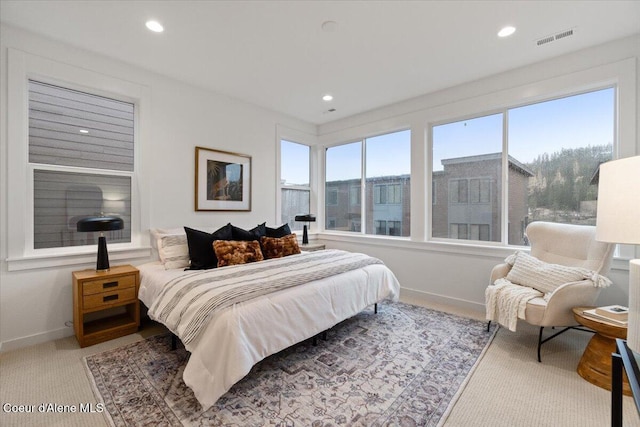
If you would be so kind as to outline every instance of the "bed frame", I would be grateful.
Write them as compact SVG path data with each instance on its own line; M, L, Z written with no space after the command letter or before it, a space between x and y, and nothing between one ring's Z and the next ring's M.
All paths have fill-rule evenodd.
M312 338L312 342L313 346L317 346L317 337L320 336L322 340L326 341L327 339L327 330L326 330ZM171 333L171 349L172 351L177 349L178 340L179 340L177 336L172 331ZM374 314L377 314L378 310L378 305L376 302L374 305Z

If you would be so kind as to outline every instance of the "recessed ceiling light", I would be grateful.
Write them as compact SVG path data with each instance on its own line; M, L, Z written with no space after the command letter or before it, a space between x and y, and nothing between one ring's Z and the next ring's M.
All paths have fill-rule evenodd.
M80 129L79 132L83 134L88 134L89 132L88 130L84 129Z
M325 94L322 98L324 102L325 101L328 102L333 100L333 96L329 94Z
M159 33L164 31L164 29L162 25L158 22L154 20L148 20L145 25L148 29L154 32L155 32Z
M499 37L507 37L515 33L516 29L515 27L511 26L506 26L499 31L498 34Z

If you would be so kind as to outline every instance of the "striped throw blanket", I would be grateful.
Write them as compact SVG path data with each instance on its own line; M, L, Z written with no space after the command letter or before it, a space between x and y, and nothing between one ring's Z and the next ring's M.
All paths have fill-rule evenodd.
M161 292L149 309L149 317L164 324L187 345L198 337L215 314L225 308L263 295L375 264L382 264L381 260L359 253L353 253L337 250L324 250L246 264L207 270L188 271L183 275L165 284Z

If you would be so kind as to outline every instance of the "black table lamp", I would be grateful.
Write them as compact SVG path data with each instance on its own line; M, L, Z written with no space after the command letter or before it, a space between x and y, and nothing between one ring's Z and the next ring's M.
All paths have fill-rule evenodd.
M100 216L96 217L89 217L82 219L77 222L77 232L100 232L98 244L98 249L96 269L98 271L108 271L110 267L107 250L106 239L103 231L120 230L124 228L124 223L121 218L113 216Z
M311 214L305 214L303 215L296 215L294 219L298 222L314 222L317 220L316 219L315 215ZM302 244L309 244L308 237L307 225L306 223L303 227L303 237Z

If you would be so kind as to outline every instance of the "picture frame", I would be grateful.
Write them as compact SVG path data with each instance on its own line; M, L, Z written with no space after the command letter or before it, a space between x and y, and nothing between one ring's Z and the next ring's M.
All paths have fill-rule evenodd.
M196 146L195 153L195 211L251 211L251 156L230 152Z

